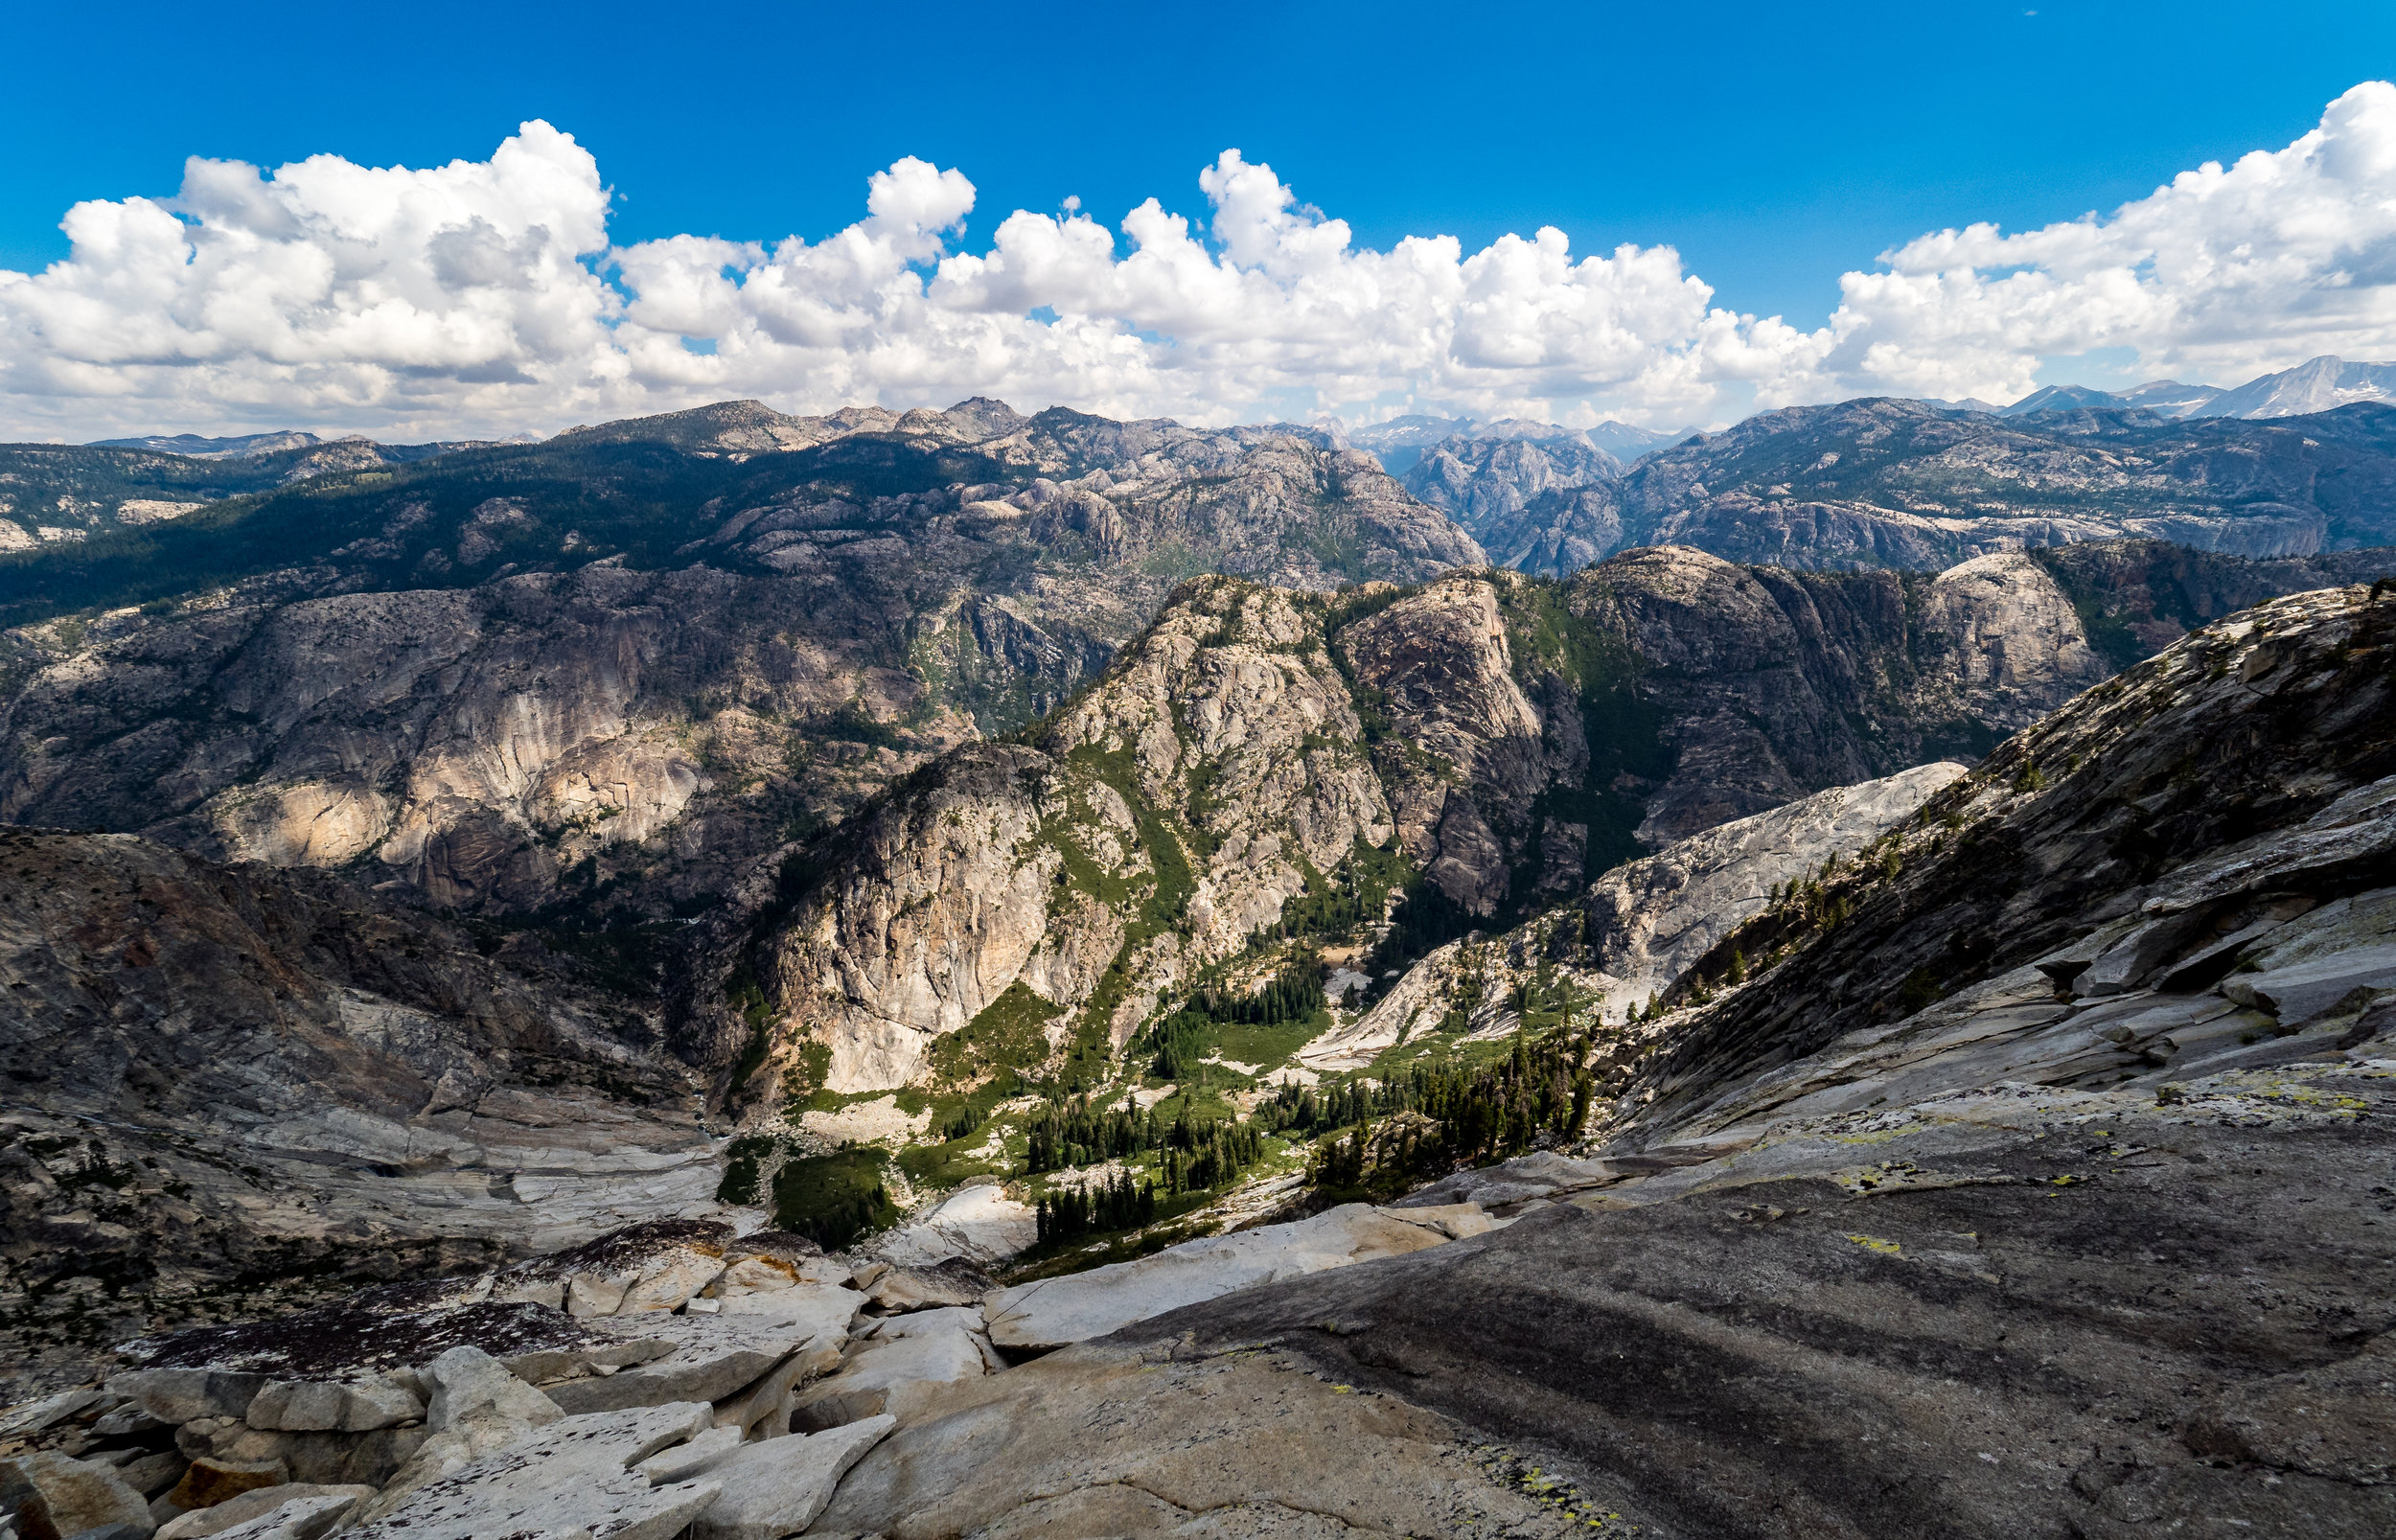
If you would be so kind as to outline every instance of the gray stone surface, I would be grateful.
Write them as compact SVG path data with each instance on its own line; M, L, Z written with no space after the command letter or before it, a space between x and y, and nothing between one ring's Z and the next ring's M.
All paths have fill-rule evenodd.
M570 1379L547 1387L547 1394L561 1407L577 1414L686 1401L721 1401L756 1383L789 1357L828 1335L837 1338L864 1299L853 1292L799 1288L726 1300L727 1305L754 1304L754 1311L676 1316L654 1314L638 1317L625 1328L673 1345L670 1352L609 1375ZM768 1312L777 1302L784 1308Z
M159 1527L157 1540L203 1540L269 1515L290 1505L306 1505L308 1513L329 1512L324 1529L332 1529L373 1496L376 1488L364 1485L327 1486L305 1483L287 1483L246 1491L214 1506L190 1511ZM299 1512L277 1515L286 1524L301 1523Z
M1002 1185L987 1179L961 1188L869 1244L873 1255L902 1266L932 1266L954 1257L983 1267L1004 1262L1030 1247L1037 1238L1036 1217L1030 1207L1006 1197Z
M292 1498L255 1517L212 1533L226 1540L319 1540L347 1527L359 1506L357 1498L335 1492Z
M1818 793L1770 811L1706 830L1601 875L1581 899L1592 963L1605 977L1601 1006L1618 1019L1630 1006L1662 994L1735 929L1766 909L1772 891L1796 879L1813 877L1832 858L1844 860L1909 817L1933 794L1966 773L1965 765L1941 761L1874 781Z
M697 1435L687 1442L670 1448L635 1463L633 1468L656 1486L669 1485L702 1476L748 1440L742 1427L718 1424Z
M893 1428L893 1418L877 1416L826 1432L748 1445L711 1468L709 1479L723 1483L724 1493L700 1516L694 1530L695 1540L777 1540L805 1531L824 1509L844 1475Z
M1004 1368L987 1336L979 1307L938 1308L885 1319L861 1334L839 1371L802 1390L795 1398L795 1423L802 1429L823 1429L851 1423L887 1413L903 1423L910 1420L939 1388Z
M426 1424L428 1436L382 1489L368 1510L378 1516L391 1512L411 1494L528 1437L535 1430L559 1424L567 1414L549 1397L522 1381L484 1351L462 1345L439 1355L424 1372L431 1391Z
M260 1374L201 1368L162 1368L131 1370L109 1378L109 1392L135 1400L147 1414L162 1422L180 1424L204 1416L242 1417L266 1378Z
M700 1402L569 1416L525 1433L508 1444L427 1481L393 1503L390 1488L368 1510L369 1521L352 1533L387 1540L488 1540L499 1534L583 1530L618 1540L669 1540L708 1506L722 1488L710 1480L657 1487L632 1467L711 1429L712 1410Z
M1539 1540L1597 1532L1575 1515L1551 1511L1515 1482L1493 1476L1446 1420L1389 1396L1351 1393L1352 1384L1306 1373L1272 1350L1180 1358L1167 1349L1089 1343L954 1389L934 1414L891 1434L850 1472L814 1528L821 1534L883 1533L898 1540L974 1534L1050 1537L1054 1540L1174 1533L1324 1540L1358 1534L1502 1534Z
M153 1529L147 1502L105 1464L77 1460L54 1451L31 1451L0 1460L0 1509L14 1513L19 1533L29 1537L46 1532L62 1537L115 1525L136 1538L149 1536Z
M984 1317L992 1343L1006 1352L1042 1349L1098 1337L1185 1305L1279 1279L1441 1245L1446 1235L1381 1213L1366 1205L1350 1203L1309 1219L1182 1243L1145 1258L998 1290L983 1304Z
M410 1389L386 1379L375 1378L353 1383L267 1381L250 1402L242 1420L262 1430L367 1432L424 1416L426 1404Z

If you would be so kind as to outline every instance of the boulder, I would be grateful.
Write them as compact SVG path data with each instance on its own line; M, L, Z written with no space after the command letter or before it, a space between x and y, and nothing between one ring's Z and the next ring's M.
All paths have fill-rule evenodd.
M176 1431L176 1447L186 1459L211 1458L235 1462L282 1462L293 1482L325 1485L358 1484L380 1485L412 1458L428 1437L428 1430L420 1425L386 1428L364 1434L263 1431L228 1418L206 1418L188 1423Z
M774 1292L791 1288L798 1282L798 1270L795 1265L778 1257L759 1255L742 1258L729 1264L706 1292L707 1298L720 1299L757 1293Z
M107 1409L123 1401L125 1396L104 1390L85 1388L64 1391L11 1408L0 1414L0 1438L22 1437Z
M572 1318L609 1317L678 1310L723 1274L732 1227L717 1221L659 1220L620 1228L581 1246L515 1267L495 1279L495 1288L518 1292L554 1281L563 1284L564 1308Z
M1541 1150L1496 1164L1455 1173L1392 1205L1398 1217L1412 1217L1408 1210L1446 1207L1467 1202L1485 1209L1604 1185L1619 1180L1623 1173L1608 1161L1579 1160Z
M147 1502L109 1467L51 1451L36 1451L0 1460L0 1506L15 1514L17 1533L28 1538L46 1534L64 1537L112 1526L124 1527L120 1532L139 1537L149 1536L154 1529Z
M715 1419L719 1427L738 1427L746 1437L777 1437L790 1431L798 1390L838 1368L842 1361L841 1345L837 1339L816 1341L789 1356L755 1384L715 1404Z
M655 1485L666 1485L700 1477L747 1441L742 1427L718 1424L680 1445L675 1446L642 1460L633 1467Z
M392 1503L388 1491L369 1508L369 1522L353 1532L362 1540L486 1540L498 1535L588 1532L618 1540L668 1540L687 1527L724 1489L714 1481L656 1486L633 1466L704 1434L712 1427L712 1410L703 1403L677 1404L566 1417L527 1433L512 1445L443 1474Z
M695 1540L779 1540L804 1531L827 1506L841 1478L896 1425L887 1414L808 1437L778 1438L745 1446L712 1468L709 1480L722 1483L723 1494L701 1514L694 1529Z
M280 1460L244 1461L205 1457L193 1460L167 1499L185 1510L209 1508L248 1491L287 1484L290 1476L287 1465Z
M722 1315L728 1325L732 1320L767 1323L802 1332L807 1341L842 1337L865 1304L867 1296L856 1290L831 1283L801 1283L790 1289L732 1298L723 1301Z
M480 1349L462 1346L449 1349L432 1361L425 1372L432 1388L426 1414L427 1424L436 1434L456 1431L481 1423L520 1423L534 1427L556 1421L564 1414L555 1403Z
M592 1329L573 1346L543 1349L518 1354L502 1360L509 1370L527 1383L544 1389L552 1382L605 1374L667 1356L677 1348L674 1341L647 1334L612 1337L603 1329Z
M272 1380L265 1382L252 1399L243 1419L253 1428L274 1431L368 1432L426 1416L426 1404L413 1390L387 1377L378 1376L352 1383Z
M427 1418L428 1437L380 1492L372 1508L386 1513L406 1495L474 1461L517 1442L536 1429L557 1423L566 1415L557 1403L521 1380L478 1347L459 1346L443 1353L424 1371L431 1389Z
M770 1278L784 1276L800 1283L837 1283L847 1279L849 1267L825 1254L818 1243L789 1231L756 1231L728 1244L726 1251L726 1276L705 1293L727 1295L780 1287ZM750 1283L746 1289L729 1285L730 1275L738 1268Z
M959 1189L927 1211L906 1222L872 1243L873 1252L887 1261L905 1267L930 1266L954 1257L983 1266L1006 1260L1029 1248L1037 1240L1037 1219L1031 1207L1006 1197L1002 1186L987 1183Z
M176 1485L190 1461L178 1449L168 1449L150 1453L130 1452L134 1457L118 1461L117 1454L105 1458L113 1462L120 1478L126 1484L146 1497L153 1497Z
M840 1371L799 1393L794 1421L810 1431L845 1425L887 1414L906 1423L941 1387L976 1378L1005 1367L989 1345L978 1308L953 1307L892 1317L875 1324Z
M549 1387L547 1394L568 1413L579 1414L685 1401L719 1401L756 1384L791 1355L818 1341L841 1338L864 1299L852 1291L816 1285L725 1300L720 1315L644 1315L636 1327L643 1335L675 1345L670 1352L611 1375L568 1380Z
M1404 1222L1361 1204L1348 1204L1308 1219L1183 1243L1148 1257L996 1291L982 1305L990 1339L1000 1349L1033 1352L1105 1335L1136 1322L1235 1290L1445 1243L1447 1237L1432 1228Z
M213 1506L191 1511L162 1526L157 1532L158 1540L196 1540L219 1534L294 1505L317 1505L328 1499L339 1500L332 1506L333 1523L374 1495L374 1488L363 1485L324 1485L287 1483L244 1491Z
M952 1257L933 1267L895 1267L878 1276L865 1292L868 1306L881 1315L975 1304L993 1287L992 1280L963 1260Z
M2222 984L2221 993L2232 1000L2267 1011L2290 1026L2343 1009L2351 1010L2376 993L2396 988L2396 944L2361 945L2347 951L2232 976Z

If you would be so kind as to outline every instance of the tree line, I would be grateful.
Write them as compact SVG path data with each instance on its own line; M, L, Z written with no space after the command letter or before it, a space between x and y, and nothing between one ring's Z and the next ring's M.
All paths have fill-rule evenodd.
M1256 1124L1304 1139L1348 1128L1357 1132L1318 1153L1326 1185L1358 1185L1370 1169L1388 1177L1436 1174L1521 1153L1544 1131L1562 1140L1578 1136L1597 1088L1589 1064L1595 1039L1587 1033L1555 1033L1534 1042L1518 1030L1506 1059L1477 1067L1447 1059L1419 1061L1374 1086L1354 1080L1318 1092L1312 1087L1285 1086L1255 1111ZM1411 1114L1382 1148L1368 1137L1368 1124Z
M1163 1152L1161 1165L1169 1194L1211 1188L1229 1181L1262 1156L1261 1131L1253 1126L1217 1119L1192 1119L1185 1108L1169 1120L1160 1117L1156 1108L1094 1108L1086 1096L1050 1102L1036 1111L1028 1126L1025 1174L1073 1167L1157 1151Z

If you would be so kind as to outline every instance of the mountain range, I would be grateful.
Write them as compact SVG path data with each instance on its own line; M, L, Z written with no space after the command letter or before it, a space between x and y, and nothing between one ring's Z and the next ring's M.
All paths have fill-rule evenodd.
M748 402L575 429L537 444L7 447L0 495L81 521L0 558L0 1505L21 1534L410 1535L1837 1534L2387 1532L2387 1361L2396 816L2396 407L2362 401L2264 421L2087 402L2008 416L1886 399L1785 410L1664 444L1461 422L1199 429L976 401L795 418Z
M2001 416L2018 416L2040 411L2112 408L2149 411L2173 420L2232 416L2250 420L2313 414L2354 403L2396 402L2396 364L2353 363L2325 355L2285 371L2263 375L2236 388L2183 384L2174 380L2155 380L2117 393L2074 385L2045 387L1999 410Z

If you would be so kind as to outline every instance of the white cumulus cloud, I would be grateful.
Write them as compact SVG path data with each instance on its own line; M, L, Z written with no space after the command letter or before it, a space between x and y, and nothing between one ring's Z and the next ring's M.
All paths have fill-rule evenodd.
M64 218L71 255L37 274L0 271L0 436L75 439L130 430L301 425L404 436L506 433L754 395L787 410L944 403L970 394L1199 422L1423 410L1679 425L1768 405L1878 392L2010 400L2026 392L2043 358L2125 349L2143 372L2229 383L2320 354L2396 358L2396 87L2371 81L2333 102L2316 128L2288 147L2194 170L2118 211L2009 235L1988 224L1923 236L1843 279L1840 308L1817 327L1727 311L1669 245L1578 256L1553 227L1466 252L1451 236L1411 237L1384 252L1357 247L1347 222L1303 205L1268 167L1229 149L1199 174L1203 220L1147 199L1111 228L1070 200L1061 214L1012 211L978 244L967 230L977 193L963 172L910 157L869 177L864 218L822 240L746 242L690 236L611 245L601 168L568 134L532 121L485 160L421 170L365 168L328 154L273 170L195 158L176 197L80 203Z
M2115 211L2007 236L1988 223L1924 236L1882 256L1882 271L1845 274L1824 381L1843 388L2008 401L2027 393L2040 358L2111 348L2133 350L2140 374L2228 385L2325 354L2376 362L2396 357L2396 86L2375 80L2356 86L2330 104L2316 127L2281 150L2253 150L2228 167L2209 162Z

